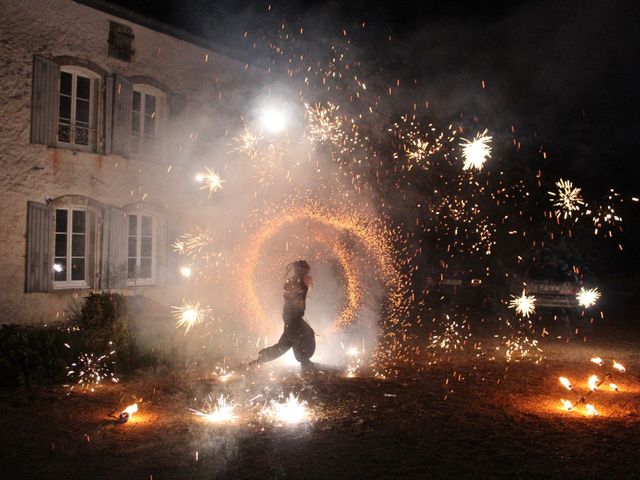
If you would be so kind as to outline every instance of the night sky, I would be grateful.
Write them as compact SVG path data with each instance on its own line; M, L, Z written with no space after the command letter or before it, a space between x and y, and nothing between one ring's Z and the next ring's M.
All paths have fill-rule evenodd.
M389 124L414 103L429 102L428 118L441 126L454 120L475 121L479 132L489 127L499 156L499 145L508 146L515 138L523 144L523 159L539 160L541 151L548 153L542 169L548 183L566 177L582 188L585 197L601 197L612 187L626 198L622 213L625 223L625 243L629 246L640 241L639 204L629 200L640 195L640 96L638 92L640 65L640 4L630 1L573 1L533 0L517 2L446 2L424 1L383 2L360 0L341 2L287 0L270 2L238 0L116 0L116 3L219 44L222 51L255 65L263 65L270 52L251 48L253 41L264 46L264 38L275 39L283 21L293 30L303 26L311 56L328 50L331 43L347 32L358 58L370 69L367 81L391 84L398 78L406 88L397 89L397 112L389 112ZM639 262L632 247L617 259L621 267L635 269Z
M421 97L428 98L434 117L450 118L461 112L478 117L480 123L507 130L514 124L522 142L541 147L550 154L549 169L571 177L596 193L613 186L630 195L639 194L640 98L638 91L640 48L640 7L632 1L557 1L534 0L522 2L440 2L426 1L380 2L361 0L346 2L297 1L271 2L227 0L213 2L206 0L118 0L118 4L221 44L243 59L255 63L261 61L241 37L246 30L254 37L275 35L282 20L293 25L302 25L319 46L347 29L364 62L370 62L373 68L384 68L390 77L411 81L417 78ZM486 81L486 90L480 87L482 79Z

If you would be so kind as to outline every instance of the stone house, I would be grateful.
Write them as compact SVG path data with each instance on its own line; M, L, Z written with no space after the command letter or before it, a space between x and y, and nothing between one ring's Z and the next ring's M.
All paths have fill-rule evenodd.
M178 277L170 245L197 199L198 190L184 183L199 166L211 139L223 138L228 124L215 119L239 118L238 107L259 88L263 73L218 52L204 41L101 0L3 0L0 6L0 109L3 118L0 127L0 224L3 230L0 239L0 305L3 311L1 323L50 322L65 309L72 297L97 289L114 290L170 302L176 291L166 287Z

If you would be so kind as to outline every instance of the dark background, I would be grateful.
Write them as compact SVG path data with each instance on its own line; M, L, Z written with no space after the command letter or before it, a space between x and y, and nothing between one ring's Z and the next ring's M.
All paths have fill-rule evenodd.
M165 0L115 0L117 4L217 43L222 51L259 66L265 59L265 50L251 48L253 41L276 38L283 21L292 30L304 26L306 41L318 51L325 49L346 30L361 61L369 65L373 76L390 82L396 78L413 87L405 91L407 103L429 101L431 116L447 120L459 115L475 118L479 127L489 126L495 138L510 141L513 126L516 138L531 152L547 152L543 173L549 181L566 177L582 188L585 198L602 197L610 187L622 192L626 251L617 258L617 268L634 269L639 265L632 245L640 240L640 228L636 227L640 204L631 202L631 196L640 196L640 165L638 154L640 143L640 98L638 91L640 48L640 7L633 1L567 1L539 0L500 2L445 2L423 1L383 2L356 0L345 2L328 1Z

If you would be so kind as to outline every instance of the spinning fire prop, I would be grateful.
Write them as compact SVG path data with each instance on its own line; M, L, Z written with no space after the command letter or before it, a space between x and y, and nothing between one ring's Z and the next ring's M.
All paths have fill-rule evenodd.
M585 414L589 416L596 416L600 414L592 404L586 403L587 398L598 390L601 385L607 380L612 378L612 372L607 372L601 380L596 374L588 376L587 383L588 392L581 396L575 403L565 399L560 400L564 410L568 411L572 411L581 404L585 404ZM558 378L560 382L567 390L575 391L574 387L567 377L562 376ZM614 360L611 365L620 372L625 372L625 367ZM599 366L604 366L604 361L599 357L593 357L590 361ZM619 386L612 382L608 384L610 391L619 392Z

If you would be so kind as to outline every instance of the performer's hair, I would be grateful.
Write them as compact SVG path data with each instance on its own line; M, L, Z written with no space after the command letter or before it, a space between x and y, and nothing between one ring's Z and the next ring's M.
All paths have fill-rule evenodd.
M301 276L309 272L311 268L308 262L304 260L298 260L288 264L286 268L285 278L289 277L291 270L294 270L294 275Z

